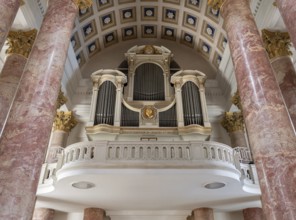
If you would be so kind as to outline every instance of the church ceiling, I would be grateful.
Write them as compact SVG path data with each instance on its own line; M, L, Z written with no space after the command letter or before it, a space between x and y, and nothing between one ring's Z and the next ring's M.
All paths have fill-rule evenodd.
M75 22L75 25L71 39L71 43L74 49L78 63L81 67L96 54L106 48L123 41L127 41L135 39L147 39L151 38L162 39L182 44L198 51L215 66L218 67L223 55L224 49L227 43L226 35L223 29L223 22L219 11L207 6L207 0L94 0L91 8L80 10L79 15Z

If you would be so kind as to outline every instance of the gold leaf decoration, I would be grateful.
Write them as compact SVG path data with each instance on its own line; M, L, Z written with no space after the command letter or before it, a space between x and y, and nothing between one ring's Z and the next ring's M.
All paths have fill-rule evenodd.
M208 5L214 9L219 10L224 2L224 0L208 0Z
M6 50L6 54L18 54L28 57L30 53L37 34L37 30L35 29L28 31L10 31L8 35L7 41L8 49Z
M226 130L229 133L233 132L238 131L244 130L244 121L243 117L242 112L225 112L223 119L221 122L221 124Z
M67 132L70 132L72 128L74 128L76 126L77 122L72 111L68 111L66 112L62 111L58 111L54 120L54 127L53 125L54 130L59 130Z
M270 31L266 29L263 29L262 32L262 37L264 45L265 48L268 54L270 59L283 56L288 56L292 55L292 52L290 50L291 43L289 34L287 33L289 32Z
M57 101L57 109L58 109L67 102L67 98L65 97L63 92L60 90Z
M91 0L73 0L73 1L77 6L78 7L81 9L85 9L91 7L93 3L93 1Z

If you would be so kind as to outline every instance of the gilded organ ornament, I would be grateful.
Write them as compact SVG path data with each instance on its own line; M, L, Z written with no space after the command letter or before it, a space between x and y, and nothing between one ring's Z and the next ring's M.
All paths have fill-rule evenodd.
M76 126L77 122L72 111L68 111L66 112L62 111L58 111L54 120L54 123L53 128L55 131L58 130L68 132L70 132L72 128L73 128Z
M224 116L222 120L221 124L226 130L229 133L233 132L238 131L244 130L244 121L243 117L242 112L225 112Z
M84 9L91 7L93 2L92 0L73 0L73 1L77 6L77 8L78 6L81 10Z
M145 106L142 110L142 116L145 120L146 119L150 120L155 118L156 116L156 112L157 112L155 108L153 107L155 106Z
M8 49L6 50L6 54L19 54L25 56L26 58L28 57L30 53L37 34L37 30L35 29L33 29L29 31L10 31L8 35L7 40Z
M292 55L292 52L290 50L291 43L289 34L287 33L289 32L283 32L275 31L275 32L264 29L262 31L262 37L264 45L265 48L268 54L270 59L283 56L288 56Z

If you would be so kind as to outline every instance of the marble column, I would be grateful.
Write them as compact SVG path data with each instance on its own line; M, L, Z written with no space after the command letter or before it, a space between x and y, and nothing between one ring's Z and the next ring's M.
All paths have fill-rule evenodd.
M193 216L192 220L214 220L214 218L213 209L209 208L198 208L194 210L193 211Z
M20 6L20 0L0 0L0 44L0 50L1 50L3 46L9 31L11 27L16 16L18 10Z
M281 15L289 33L294 46L296 49L296 32L295 19L296 9L296 5L294 0L276 0L276 4L279 9Z
M263 212L261 208L248 208L243 210L243 214L244 220L266 220L264 216Z
M8 48L6 52L7 56L2 70L0 76L0 110L1 108L0 115L0 136L1 136L7 117L21 77L29 54L36 36L37 30L32 30L30 31L10 31L8 35L7 44L8 44Z
M105 210L98 208L88 208L84 209L84 216L83 220L104 220L105 214Z
M62 111L58 111L54 120L53 132L51 140L51 143L48 149L48 152L47 157L45 162L48 163L56 163L58 160L58 154L66 147L67 143L67 139L69 135L69 132L76 126L77 122L72 111L68 111L66 112Z
M296 178L295 172L296 166L296 139L294 130L274 74L250 9L249 0L222 0L221 14L224 19L225 30L226 30L234 67L243 110L244 119L246 125L254 159L258 174L260 186L262 194L262 203L264 212L268 220L296 220L296 196L295 192ZM209 0L209 2L217 2L215 1Z
M54 219L55 211L56 210L44 208L36 208L34 211L33 217L32 220L52 220Z
M273 68L286 105L292 121L295 129L296 127L296 72L291 57L292 53L289 48L291 43L289 34L287 32L269 31L265 29L262 32L262 36L265 48L268 54Z
M34 206L37 187L42 164L44 161L52 127L53 121L56 111L56 102L60 87L60 83L66 58L74 21L78 10L77 4L81 4L81 1L75 0L76 4L71 0L50 0L48 6L41 28L38 34L25 68L8 118L0 140L0 168L1 172L0 179L0 219L14 219L31 220Z

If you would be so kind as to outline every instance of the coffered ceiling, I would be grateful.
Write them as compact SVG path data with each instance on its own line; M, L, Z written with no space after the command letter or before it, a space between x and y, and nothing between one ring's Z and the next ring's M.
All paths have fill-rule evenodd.
M94 0L92 7L88 9L80 10L78 18L76 19L71 42L75 52L77 60L81 68L91 59L93 55L101 51L106 48L123 41L127 41L138 38L145 39L151 38L162 39L182 44L198 51L216 67L220 64L227 41L225 32L223 29L223 22L219 10L215 10L208 6L206 0Z

